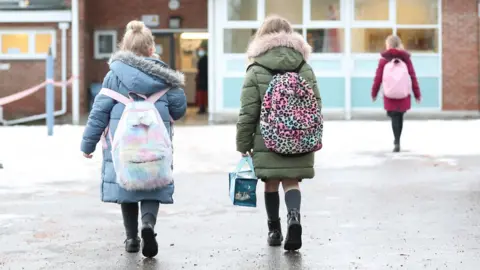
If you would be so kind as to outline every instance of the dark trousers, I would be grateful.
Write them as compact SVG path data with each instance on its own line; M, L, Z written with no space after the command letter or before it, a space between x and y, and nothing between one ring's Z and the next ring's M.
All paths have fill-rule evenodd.
M122 203L121 206L122 214L127 237L127 239L131 239L137 237L138 231L138 221L139 207L139 203ZM142 223L147 223L155 227L159 206L159 201L141 201L140 206Z
M402 132L405 112L388 111L387 114L391 119L392 130L394 135L394 144L400 144L400 140Z

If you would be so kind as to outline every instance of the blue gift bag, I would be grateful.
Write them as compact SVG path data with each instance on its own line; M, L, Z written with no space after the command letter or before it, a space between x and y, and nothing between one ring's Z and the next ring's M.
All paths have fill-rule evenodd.
M251 156L242 158L234 172L229 173L229 189L230 197L234 205L240 206L251 207L256 207L257 201L256 192L256 188L258 180L255 175L253 163ZM246 164L250 165L248 170L242 170L242 167Z

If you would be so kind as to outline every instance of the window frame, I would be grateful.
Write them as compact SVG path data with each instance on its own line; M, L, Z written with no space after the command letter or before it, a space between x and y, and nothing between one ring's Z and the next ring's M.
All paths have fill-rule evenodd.
M52 54L55 59L56 57L56 51L57 33L57 29L47 28L41 28L37 29L27 28L15 28L13 29L0 29L0 60L41 60L46 58L49 53L36 53L36 40L35 36L38 34L51 34L51 44ZM22 54L13 54L3 53L2 48L2 36L10 34L28 34L28 53Z
M118 41L117 38L117 31L115 30L95 30L94 33L94 59L98 60L109 59L116 49ZM98 50L100 50L99 43L99 37L103 35L111 36L113 38L112 49L112 53L102 53Z

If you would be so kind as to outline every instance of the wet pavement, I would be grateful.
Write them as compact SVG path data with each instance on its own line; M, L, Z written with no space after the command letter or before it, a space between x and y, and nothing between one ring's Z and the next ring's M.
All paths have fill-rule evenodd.
M425 157L401 159L389 158L382 166L317 170L317 178L303 182L302 220L304 225L304 247L299 253L285 253L282 248L271 248L266 245L267 230L262 195L256 209L235 207L229 203L227 173L179 174L176 178L176 204L161 206L157 228L160 251L156 259L145 259L139 254L124 253L124 232L119 206L114 204L104 204L99 201L99 181L96 175L82 182L76 181L42 184L24 191L0 186L0 269L182 269L369 269L480 269L480 157L453 157L455 161L430 159ZM259 185L258 195L263 192L263 187ZM281 213L285 215L283 202Z

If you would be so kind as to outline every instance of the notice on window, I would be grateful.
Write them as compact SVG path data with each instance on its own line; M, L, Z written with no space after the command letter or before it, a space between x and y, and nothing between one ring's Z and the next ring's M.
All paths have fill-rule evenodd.
M21 49L19 48L8 48L7 53L8 54L21 54Z
M156 53L161 56L163 53L163 48L161 44L158 44L154 47L156 47Z

